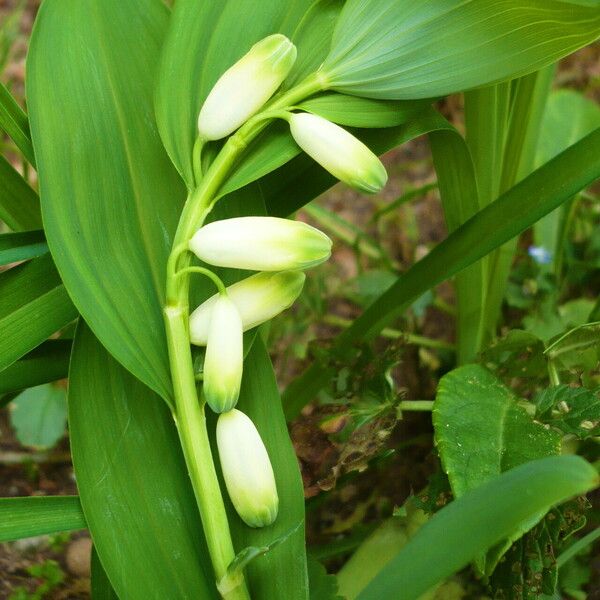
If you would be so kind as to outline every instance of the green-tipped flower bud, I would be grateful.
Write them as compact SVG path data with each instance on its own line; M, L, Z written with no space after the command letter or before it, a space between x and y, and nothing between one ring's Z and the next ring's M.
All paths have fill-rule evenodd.
M300 271L272 272L264 272L253 275L227 288L228 297L235 305L241 317L243 330L246 331L271 319L281 312L290 307L299 295L304 284L305 274ZM190 338L192 343L198 345L205 345L207 342L212 310L220 294L215 294L198 307L190 316Z
M217 423L216 434L221 466L228 493L237 512L244 522L251 527L263 527L271 524L276 520L278 509L278 497L273 470L264 444L253 422L241 411L235 409L220 415Z
M367 193L375 193L380 191L385 185L387 181L387 173L384 166L375 154L363 143L343 128L319 116L307 113L295 113L290 116L290 127L292 135L299 146L317 162L338 179L358 190Z
M236 405L239 395L243 369L243 339L242 322L238 311L233 302L226 295L220 295L215 301L211 311L207 335L207 345L204 366L203 391L206 401L213 410L218 413L229 411Z
M199 229L190 241L189 248L203 261L214 266L262 271L280 271L305 269L316 265L326 260L330 256L332 243L328 236L317 229L304 223L276 217L239 217L213 222Z
M267 37L255 44L250 51L224 73L215 84L205 101L200 112L198 122L199 136L205 140L216 140L228 136L258 111L274 93L288 75L296 59L297 49L286 36L279 34L275 34Z

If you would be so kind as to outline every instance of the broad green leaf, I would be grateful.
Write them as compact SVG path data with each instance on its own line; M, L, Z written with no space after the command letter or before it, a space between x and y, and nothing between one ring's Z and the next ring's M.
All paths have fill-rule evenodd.
M0 130L4 131L15 143L29 163L35 166L35 160L30 135L27 117L23 111L5 86L0 83Z
M39 200L36 194L23 178L4 157L0 155L0 218L12 229L16 231L39 229L42 225Z
M114 591L106 574L103 568L95 548L92 549L91 566L91 591L93 600L118 600L118 597Z
M555 92L549 96L544 116L537 149L536 162L539 165L549 160L596 128L600 127L600 106L592 100L575 91L564 89ZM561 240L566 233L565 229L568 206L552 212L537 223L534 228L534 236L535 244L547 250L555 261L561 259L556 255L560 250Z
M2 333L0 340L0 371L37 346L77 317L77 312L69 298L49 255L46 255L11 269L0 274L0 329Z
M585 362L586 354L590 355L596 365L600 354L600 323L596 322L580 326L571 330L554 340L547 348L545 352L549 359L557 362L566 369ZM590 366L593 370L594 365Z
M548 388L539 393L535 399L536 405L536 414L538 418L561 430L564 434L571 434L583 439L600 435L600 397L595 393L585 388L575 388L565 385L561 385Z
M15 392L30 387L59 380L67 377L71 348L71 340L48 340L0 372L0 393Z
M298 52L296 61L290 74L282 85L282 89L288 89L298 84L309 75L317 71L329 52L334 29L345 0L314 0L304 15L293 33L292 40L296 46Z
M403 517L393 517L384 521L358 548L338 573L339 590L341 595L349 600L354 600L359 594L396 555L401 551L416 533L428 520L427 515L421 510L417 509L409 502L407 506L407 515Z
M86 527L86 523L78 497L74 496L52 496L48 497L30 497L0 498L0 542L8 541L63 531L82 529Z
M254 43L272 33L280 33L291 36L310 4L310 0L293 0L283 3L277 0L264 0L258 4L255 0L231 0L199 4L197 0L178 0L175 5L163 49L156 91L156 115L161 137L170 157L188 186L193 188L192 150L197 134L197 119L202 103L221 74L246 53ZM240 19L243 19L243 35L240 35Z
M264 344L258 335L247 358L238 408L247 414L255 424L265 444L274 469L279 497L279 514L274 524L266 528L252 529L243 524L229 503L230 526L236 548L269 546L273 541L293 531L283 542L252 562L246 569L248 583L252 597L276 600L299 600L308 598L304 533L304 504L302 483L297 460L289 436L274 373Z
M529 461L560 453L560 435L536 421L518 404L518 398L489 371L478 365L467 365L449 372L440 381L432 414L435 433L435 442L445 471L448 475L454 495L458 497L516 466Z
M343 600L345 597L338 595L338 587L335 575L329 575L324 567L320 562L309 556L308 563L309 595L309 600Z
M455 128L449 128L431 132L429 138L446 223L450 232L454 231L463 223L473 216L480 209L480 197L474 162L471 151L465 140ZM484 261L479 261L457 274L455 281L457 300L457 362L463 364L473 359L481 343L481 324L484 312L485 265Z
M432 414L436 444L444 470L448 476L454 496L458 498L513 467L537 459L560 454L561 435L533 419L518 403L517 397L485 368L478 365L466 365L448 373L440 381ZM512 543L532 527L544 515L536 515L533 520L519 524L510 535L508 540L477 561L480 571L489 574Z
M118 0L46 0L38 14L29 52L27 71L28 102L32 134L37 157L45 229L50 249L70 296L97 337L124 366L164 398L170 400L171 387L163 322L161 312L167 256L185 193L165 153L154 124L153 89L158 55L168 21L168 10L160 0L145 0L124 3Z
M411 101L388 101L350 96L334 93L327 93L305 100L299 104L298 108L321 116L329 120L344 126L366 128L384 128L401 125L418 116L431 102L427 100Z
M96 549L114 589L121 598L145 600L149 598L216 598L217 594L196 505L171 414L160 398L121 367L103 348L84 324L80 323L75 340L70 372L69 401L69 423L73 461L82 505Z
M594 41L600 34L600 13L597 9L551 0L429 0L421 2L406 0L349 0L342 11L333 36L331 51L323 65L322 72L329 89L374 98L411 99L441 96L519 77L539 69Z
M544 165L458 228L426 256L405 273L346 330L334 341L334 349L342 351L351 347L356 341L378 333L427 290L451 277L530 226L546 214L600 177L600 128ZM284 404L287 418L292 418L328 382L331 374L331 366L314 363L288 386L284 395Z
M43 231L38 230L16 233L0 234L0 265L6 265L12 263L26 260L40 256L47 253L48 249Z
M416 600L436 584L464 567L477 555L508 536L518 524L568 498L585 493L598 485L598 476L594 468L579 456L562 456L542 459L514 468L452 502L433 516L378 575L359 596L359 600L379 600L383 598L400 597L404 600Z
M67 417L66 389L50 384L44 384L24 391L11 402L10 409L10 422L15 431L17 438L22 445L44 449L53 447L65 434Z

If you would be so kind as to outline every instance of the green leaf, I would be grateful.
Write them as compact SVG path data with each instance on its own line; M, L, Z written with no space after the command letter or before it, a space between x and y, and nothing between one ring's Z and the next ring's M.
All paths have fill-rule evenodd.
M39 200L37 195L22 177L3 156L0 156L0 218L12 229L16 231L39 229L42 225Z
M171 414L160 398L128 373L107 353L84 324L80 323L77 331L70 371L69 402L69 421L73 461L82 505L97 552L118 596L132 600L154 598L216 598L217 594L196 505Z
M334 350L342 351L351 347L358 340L375 335L403 312L413 302L427 290L446 280L530 226L536 221L597 179L600 175L600 129L597 129L536 171L458 228L424 258L415 264L405 273L346 330L335 341ZM287 417L292 418L328 381L332 371L329 365L315 363L289 385L284 395Z
M364 128L384 128L401 125L414 118L430 104L430 100L412 101L388 101L350 96L334 93L327 93L305 100L299 104L298 108L321 116L329 120L344 126Z
M533 460L560 454L561 435L533 419L517 402L517 397L486 369L478 365L466 365L447 374L440 381L432 414L436 443L444 470L448 476L454 496L458 498L509 469ZM510 534L509 540L478 560L478 565L482 571L488 574L492 572L499 560L514 540L530 529L544 515L536 515L533 520L522 523Z
M46 0L38 14L28 56L27 85L31 127L37 158L46 235L53 257L72 299L98 338L123 365L164 398L170 400L171 387L161 306L164 295L166 260L185 194L176 173L169 163L154 125L153 88L158 55L168 21L168 9L158 0L143 0L123 3L118 0Z
M106 574L103 568L95 548L92 548L91 567L91 590L93 600L118 600L118 597L114 591Z
M277 0L265 0L259 3L254 0L229 0L221 2L208 3L199 11L197 0L178 0L175 5L163 49L156 92L156 116L162 140L172 160L189 188L193 188L192 150L197 134L197 119L202 103L221 74L246 53L254 43L268 35L276 32L291 36L310 4L309 0L290 0L284 3ZM240 36L240 15L252 16L244 20L244 34Z
M67 377L71 348L71 340L48 340L0 372L0 394L19 391L26 388L59 380Z
M49 255L47 255L11 269L0 274L0 328L2 335L0 342L0 371L37 346L77 317L77 312L70 300Z
M8 541L63 531L82 529L86 527L86 523L78 497L74 496L52 496L48 497L0 498L0 542Z
M600 435L600 398L598 394L584 388L575 388L565 385L561 385L548 388L540 392L535 399L537 407L536 414L542 420L559 429L566 434L571 434L583 439Z
M65 434L67 417L66 389L50 384L46 384L25 390L11 402L10 421L17 438L22 445L44 449L53 447Z
M0 130L2 130L10 137L11 137L26 159L31 165L35 166L35 159L31 142L28 122L27 117L23 111L5 86L0 83Z
M597 363L598 356L600 355L600 323L596 322L582 325L572 329L556 339L546 348L545 353L550 360L559 362L564 368L569 368L580 364L585 361L586 354L591 354L593 360Z
M523 463L559 453L561 436L532 419L519 404L514 394L486 369L478 365L466 365L450 372L440 380L433 411L435 439L444 470L448 475L454 495L458 497L486 482L503 472Z
M517 467L482 485L449 504L433 516L404 548L378 575L359 596L359 600L377 600L401 596L405 600L415 600L436 584L464 567L476 556L508 536L522 522L558 503L576 495L584 494L598 485L598 476L594 468L578 456L561 456L542 459Z
M243 524L228 501L231 531L236 548L269 546L275 539L287 536L285 540L260 558L250 563L246 571L252 597L276 600L305 600L307 596L306 556L304 534L304 506L303 489L297 459L291 443L281 405L278 388L268 354L261 339L258 335L246 360L238 408L249 416L256 426L267 449L274 470L279 497L279 512L276 521L268 528L252 529ZM303 525L298 528L299 521Z
M453 0L432 0L416 3L409 0L349 0L342 11L333 36L331 51L321 69L330 89L373 98L411 99L441 96L515 78L537 70L594 41L600 34L600 14L597 9L550 0L467 0L460 2Z
M12 263L26 260L40 256L47 253L48 249L43 231L38 230L16 233L0 234L0 265L6 265Z
M556 91L550 95L547 103L537 148L536 163L540 165L552 158L596 128L600 127L600 106L596 103L579 93L572 90L563 89ZM534 226L534 237L536 245L545 248L557 261L557 252L560 248L561 239L565 233L564 229L567 215L567 207L562 207L543 218Z
M338 587L335 575L329 575L324 567L320 562L309 556L308 561L309 595L309 600L343 600L343 597L338 594Z

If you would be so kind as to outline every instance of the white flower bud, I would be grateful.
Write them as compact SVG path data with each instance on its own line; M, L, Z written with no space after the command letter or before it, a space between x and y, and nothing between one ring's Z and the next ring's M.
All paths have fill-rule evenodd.
M257 43L237 62L220 77L206 99L201 109L198 120L199 136L205 140L216 140L228 136L258 111L270 98L288 75L296 59L297 49L286 36L279 34L275 34L267 37Z
M220 415L217 423L216 434L222 472L230 498L237 512L244 522L251 527L263 527L272 524L277 516L279 502L274 474L266 448L253 422L241 411L235 409Z
M302 222L273 217L239 217L213 222L199 229L190 241L189 246L196 256L206 263L217 266L260 271L280 271L305 269L316 265L326 260L330 256L332 243L328 236L317 229Z
M232 285L227 288L227 295L234 304L240 314L244 332L271 319L291 306L301 292L306 275L300 271L286 271L273 273L269 272L258 273ZM190 316L190 337L192 344L203 345L207 343L211 312L220 294L216 294L199 306Z
M238 400L243 370L243 335L241 318L233 302L226 295L220 295L215 301L211 311L207 335L207 345L204 363L203 380L203 390L206 401L213 410L218 413L229 411L234 407Z
M380 191L385 185L387 181L387 173L384 166L375 154L364 144L346 130L322 117L307 113L294 113L289 118L291 133L297 144L312 158L338 179L359 190L366 193L375 193Z

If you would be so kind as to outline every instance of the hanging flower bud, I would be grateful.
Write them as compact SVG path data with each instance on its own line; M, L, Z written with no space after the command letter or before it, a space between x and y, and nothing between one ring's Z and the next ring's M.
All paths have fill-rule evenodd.
M317 229L302 222L273 217L239 217L213 222L199 229L190 241L189 246L196 256L206 263L217 266L260 271L279 271L305 269L321 263L330 256L332 243L328 236Z
M244 522L251 527L263 527L271 524L276 520L278 509L278 497L274 474L266 448L255 426L249 417L237 409L220 415L217 423L216 434L222 472L230 498L237 512Z
M207 334L207 345L204 366L203 390L206 401L213 410L218 413L229 411L234 407L238 400L243 368L243 335L241 318L233 302L225 295L219 295L215 301L211 311Z
M273 273L269 272L258 273L228 287L227 294L236 307L240 315L244 332L271 319L291 306L301 292L306 275L300 271L286 271ZM198 307L190 316L190 337L192 344L203 345L207 343L211 312L220 295L216 294Z
M275 34L267 37L255 44L250 51L224 73L215 84L205 101L200 112L198 122L199 136L205 140L216 140L228 136L259 110L274 93L288 75L296 59L297 49L286 36L279 34Z
M322 117L307 113L293 113L289 120L292 135L298 145L317 162L338 179L358 190L367 193L375 193L380 191L385 185L387 181L387 173L384 166L375 154L364 144L346 130Z

